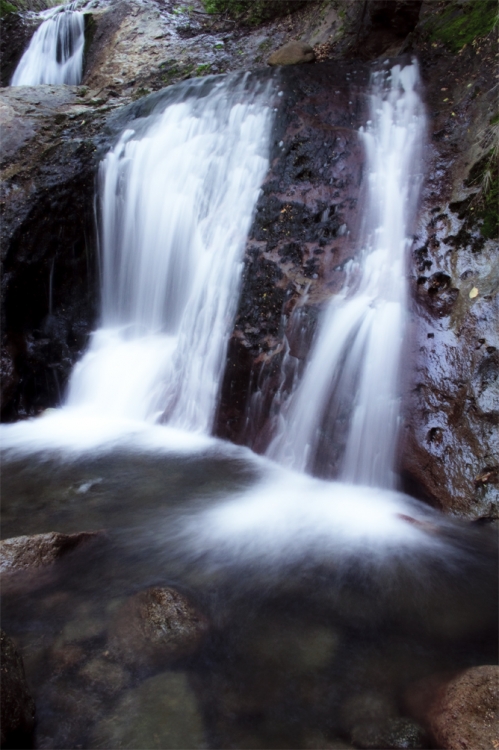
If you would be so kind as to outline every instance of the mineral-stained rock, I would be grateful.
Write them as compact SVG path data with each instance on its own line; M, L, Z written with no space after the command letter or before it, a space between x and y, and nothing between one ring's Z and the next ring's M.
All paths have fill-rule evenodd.
M290 41L272 54L268 60L268 64L272 66L289 65L312 62L315 60L315 52L309 45L298 41Z
M11 639L6 635L4 631L0 631L1 689L0 693L1 705L1 747L9 748L13 747L26 748L32 748L32 735L34 724L35 706L27 685L22 658L17 651Z
M189 601L185 596L171 588L162 588L154 587L141 592L129 598L113 615L109 630L109 649L114 658L126 665L138 670L157 670L174 661L192 655L200 646L208 627L207 619Z
M84 544L105 538L103 532L84 532L68 535L54 532L28 536L20 536L0 541L0 573L14 573L38 568L50 565L65 554Z

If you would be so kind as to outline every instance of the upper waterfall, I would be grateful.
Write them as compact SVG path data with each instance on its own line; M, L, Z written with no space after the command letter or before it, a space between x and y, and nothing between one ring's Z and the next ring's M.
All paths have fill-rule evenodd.
M44 20L34 34L15 71L11 82L11 86L33 86L41 84L61 84L76 85L81 82L83 65L84 39L84 15L75 9L75 2L44 11L40 15Z
M424 109L418 91L418 68L415 62L404 67L396 65L390 71L380 70L373 74L370 98L370 119L360 133L365 149L367 164L366 208L362 218L359 261L351 263L344 290L331 300L322 320L303 378L285 406L277 434L268 450L268 454L283 464L299 470L328 474L321 464L326 440L343 454L340 476L345 481L381 487L391 487L394 483L393 472L399 416L399 372L406 317L406 252L412 242L411 231L421 183L420 163L425 127Z
M102 260L102 327L94 335L91 347L72 375L67 403L101 415L156 421L161 418L170 425L200 432L211 432L227 345L237 305L245 242L262 182L268 168L268 153L273 111L270 106L272 83L268 77L263 82L254 77L248 75L200 80L175 87L165 110L137 123L135 130L127 129L100 166L100 213Z

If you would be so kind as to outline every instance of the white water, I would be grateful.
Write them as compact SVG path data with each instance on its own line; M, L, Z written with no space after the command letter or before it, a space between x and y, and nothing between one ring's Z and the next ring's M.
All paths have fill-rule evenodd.
M390 73L378 72L374 74L370 102L370 120L360 134L365 147L368 173L367 203L363 220L361 261L351 270L343 292L331 301L325 313L303 377L284 410L278 433L269 448L268 455L283 464L301 471L313 471L322 443L325 424L329 422L333 442L343 440L344 454L340 476L344 481L377 487L394 487L394 464L399 417L399 373L406 318L406 252L411 243L410 231L421 183L419 167L425 130L425 117L422 102L417 92L418 78L417 63L402 68L396 65ZM350 410L349 423L343 438L336 427L346 408Z
M190 82L162 112L126 131L102 164L99 187L103 286L102 324L72 375L66 405L34 420L1 427L7 457L60 448L71 457L85 451L127 449L189 453L217 451L257 466L261 479L253 487L207 509L181 518L180 527L155 529L164 542L177 532L184 553L209 572L241 562L267 572L293 561L334 560L335 566L353 555L360 563L394 560L403 555L448 555L434 530L443 526L436 513L396 492L342 482L325 482L284 468L239 448L208 439L238 298L244 246L261 184L268 167L272 87L247 78ZM361 275L353 273L345 292L331 304L308 369L285 418L286 429L272 447L279 461L304 470L333 382L351 390L352 372L360 368L357 408L350 431L343 475L351 482L388 486L396 432L397 403L396 385L405 302L404 256L411 213L417 197L417 184L410 180L424 128L421 102L414 90L417 76L415 66L393 70L391 87L386 92L379 81L372 97L372 123L363 135L368 153L370 195L365 234L365 255ZM337 373L346 347L345 367Z
M164 112L139 125L141 131L126 130L100 168L100 200L103 290L102 327L94 335L89 351L74 370L66 406L105 416L155 422L160 419L172 426L206 434L211 431L225 359L226 348L238 301L244 249L260 187L268 168L268 151L273 109L269 106L272 86L246 77L188 84L189 93L165 108Z
M15 71L11 82L11 86L33 86L41 84L59 84L76 85L81 82L82 75L84 44L84 14L74 9L75 3L45 10L40 15L44 20L34 34Z

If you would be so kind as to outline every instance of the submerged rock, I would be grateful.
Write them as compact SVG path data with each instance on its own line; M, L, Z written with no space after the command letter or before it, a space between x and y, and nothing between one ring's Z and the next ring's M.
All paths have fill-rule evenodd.
M109 649L114 658L135 669L157 670L174 661L190 656L199 649L208 628L208 620L189 601L185 596L170 588L150 588L131 597L114 613L109 629Z
M33 699L30 694L25 675L23 662L12 641L2 629L0 636L1 688L1 747L17 747L26 749L33 747L33 740L32 735L34 726L35 706Z
M272 66L289 65L312 62L315 60L315 53L313 49L310 45L297 41L290 41L272 54L268 60L268 64Z
M206 746L202 721L193 692L184 673L165 672L148 679L137 688L127 692L114 711L99 723L93 733L93 747L122 748L146 748L162 750L178 750L178 748L200 748Z
M103 532L84 532L68 535L55 532L27 536L21 536L0 541L0 573L4 574L30 570L47 566L53 563L66 554L85 544L106 538Z

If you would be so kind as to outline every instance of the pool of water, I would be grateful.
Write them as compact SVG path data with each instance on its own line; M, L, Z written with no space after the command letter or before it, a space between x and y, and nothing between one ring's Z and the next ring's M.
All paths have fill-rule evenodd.
M410 716L408 697L415 684L428 676L495 660L497 585L494 536L489 529L446 519L403 495L320 481L287 472L243 449L210 440L193 448L134 448L123 443L104 449L6 451L3 468L3 538L25 534L106 530L103 541L83 547L52 565L50 574L22 588L4 587L1 625L20 648L37 708L36 746L42 748L266 748L430 747L423 730ZM113 658L109 651L109 633L114 614L129 597L151 586L172 587L187 595L210 621L209 636L196 654L168 664L129 665Z

